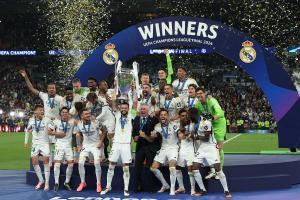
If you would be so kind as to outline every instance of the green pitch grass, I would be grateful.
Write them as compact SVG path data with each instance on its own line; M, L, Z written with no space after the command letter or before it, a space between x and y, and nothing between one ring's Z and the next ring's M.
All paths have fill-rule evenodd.
M259 153L268 154L287 154L289 149L282 149L278 148L278 140L277 134L231 134L227 134L227 139L224 148L225 153L244 153L261 154ZM19 170L29 170L30 147L30 143L28 149L24 149L24 133L0 133L0 169ZM133 149L135 149L135 145L133 143Z

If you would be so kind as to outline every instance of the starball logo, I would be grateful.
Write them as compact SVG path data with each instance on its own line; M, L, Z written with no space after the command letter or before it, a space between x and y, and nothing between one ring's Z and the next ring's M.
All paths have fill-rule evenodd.
M201 22L193 21L168 21L170 22L165 22L153 23L140 27L138 27L138 30L144 41L146 40L167 36L196 36L210 39L214 39L218 36L217 31L219 27L218 25L209 25L205 23Z

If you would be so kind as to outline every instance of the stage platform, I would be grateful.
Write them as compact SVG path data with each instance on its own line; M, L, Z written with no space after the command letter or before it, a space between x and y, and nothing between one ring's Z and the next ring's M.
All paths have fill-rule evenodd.
M300 167L300 155L225 155L225 164L224 171L227 177L229 187L232 192L240 192L249 191L268 190L289 188L300 183L300 175L299 171ZM146 191L154 190L158 190L161 185L148 170L144 169L143 172L143 188L146 188ZM116 167L115 174L112 185L114 191L118 191L123 190L123 184L122 167ZM94 166L90 165L86 165L86 180L88 184L88 188L95 189L95 183L96 183L94 171ZM222 188L220 184L219 180L204 180L204 181L209 192L222 192ZM31 166L31 171L26 171L26 184L35 185L38 180ZM74 190L80 182L77 165L75 165L71 182ZM102 186L106 185L107 164L102 167ZM134 184L134 178L135 174L133 165L130 168L131 177L130 186L130 190L133 190ZM186 170L184 170L184 184L188 192L190 188L188 175ZM60 181L61 187L65 178L65 170L66 166L62 166ZM167 167L161 167L166 180L169 180L169 173ZM54 183L53 172L51 172L50 186L53 187ZM205 168L201 171L203 178L208 171L209 168ZM150 183L149 176L153 180L153 184Z

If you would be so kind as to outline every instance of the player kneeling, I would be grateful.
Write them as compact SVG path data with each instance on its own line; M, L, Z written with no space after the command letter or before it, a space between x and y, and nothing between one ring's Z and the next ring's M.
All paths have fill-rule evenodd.
M54 173L55 183L54 190L58 192L59 186L59 181L60 169L61 163L64 157L67 161L66 178L64 184L64 185L68 190L72 190L69 184L71 176L72 176L74 159L73 155L72 142L72 137L74 129L75 123L73 119L70 119L69 110L67 107L62 107L60 110L60 119L55 119L51 125L49 125L49 135L55 136L56 140L55 148L54 165Z
M81 182L77 189L78 192L81 192L87 185L85 181L85 170L84 166L86 159L90 153L93 155L94 159L95 172L97 181L97 188L96 190L99 194L102 190L101 183L101 168L100 163L102 158L104 158L104 148L103 141L105 137L105 132L102 127L97 121L91 121L91 113L87 109L83 109L81 115L82 120L78 122L77 126L77 130L76 137L78 150L80 151L78 167L80 176ZM83 141L81 141L81 134L83 137Z
M218 176L224 190L225 196L227 199L232 197L228 189L226 177L221 168L219 153L217 147L217 143L213 133L211 121L207 120L202 117L197 117L198 112L194 107L188 111L193 115L193 119L190 120L195 123L195 127L197 127L197 130L195 129L194 139L198 139L201 141L198 149L194 158L193 171L195 179L201 190L202 195L206 194L206 190L203 184L201 175L199 171L200 165L208 164L210 166L214 166L217 176Z
M168 111L162 108L159 113L159 118L160 122L155 126L154 130L151 134L151 137L155 137L162 136L162 142L161 149L157 153L154 159L154 161L150 169L154 174L158 178L162 184L162 188L157 192L161 193L169 189L170 189L170 195L175 195L176 170L176 163L178 155L178 140L177 133L179 126L177 122L170 122L169 119ZM160 165L166 163L164 162L168 161L170 173L171 190L169 185L164 178L163 175L159 169Z

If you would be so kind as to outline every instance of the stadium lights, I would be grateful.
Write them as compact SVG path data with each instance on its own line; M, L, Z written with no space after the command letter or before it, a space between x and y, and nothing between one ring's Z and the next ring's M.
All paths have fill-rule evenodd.
M10 114L11 117L15 116L15 112L13 111L11 111Z
M19 112L18 115L19 118L23 118L24 116L24 112Z
M1 108L0 110L0 115L4 114L3 113L3 110Z

